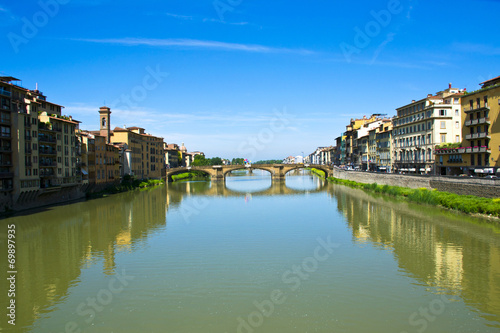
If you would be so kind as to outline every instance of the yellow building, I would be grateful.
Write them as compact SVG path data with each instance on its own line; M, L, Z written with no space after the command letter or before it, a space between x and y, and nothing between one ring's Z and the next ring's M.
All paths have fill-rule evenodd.
M392 172L392 120L386 119L377 130L375 136L376 144L376 154L375 158L378 171L385 172Z
M100 131L91 132L107 138L107 143L111 143L117 146L126 147L127 153L131 157L120 159L129 165L122 166L123 170L130 170L130 174L138 178L144 178L161 179L161 172L164 167L164 145L163 138L154 136L145 132L145 128L133 127L121 128L117 127L111 130L110 121L111 110L107 107L101 107L99 111L100 127Z
M500 152L500 124L499 116L500 110L500 76L493 79L480 83L482 89L472 92L466 93L462 98L462 121L464 125L462 131L464 139L459 153L463 162L463 173L476 175L495 174L500 166L499 156Z

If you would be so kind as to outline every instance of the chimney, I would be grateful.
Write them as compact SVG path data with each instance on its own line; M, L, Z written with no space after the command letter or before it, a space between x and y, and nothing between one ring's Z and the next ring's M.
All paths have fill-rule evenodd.
M449 89L453 88L452 87L452 83L449 83Z
M412 103L415 103L415 100L412 100Z
M432 94L428 94L427 96L428 98L432 97Z

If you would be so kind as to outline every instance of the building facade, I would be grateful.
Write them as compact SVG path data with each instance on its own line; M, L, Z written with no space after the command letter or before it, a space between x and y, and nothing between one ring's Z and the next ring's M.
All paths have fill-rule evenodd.
M465 94L462 98L463 143L456 153L445 155L456 155L460 162L460 167L456 168L455 173L463 173L471 175L478 175L495 174L500 166L500 123L498 119L500 111L500 77L499 77L480 83L481 87L479 90Z
M449 88L434 95L430 94L425 98L417 101L413 101L409 104L396 109L398 114L393 119L393 159L395 172L422 174L434 174L442 171L436 168L434 152L435 146L450 143L461 143L461 130L461 97L463 93L458 89L452 88L450 83Z

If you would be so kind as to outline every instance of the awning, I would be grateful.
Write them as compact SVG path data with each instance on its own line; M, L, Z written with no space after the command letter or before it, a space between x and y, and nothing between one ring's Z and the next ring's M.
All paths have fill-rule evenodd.
M477 173L484 173L484 170L482 169L475 169L474 172Z
M427 172L431 172L433 170L431 168L427 168L426 170Z
M81 170L84 175L88 175L88 172L84 169L82 168Z
M384 167L379 167L379 170L385 170L388 168Z
M420 168L419 171L424 172L426 170L424 168Z
M412 172L416 172L416 169L414 168L410 168L409 171Z
M494 169L492 168L486 168L482 171L484 171L484 173L492 173L490 174L494 173Z
M403 169L400 169L400 171L407 171L409 170L405 168L401 168Z

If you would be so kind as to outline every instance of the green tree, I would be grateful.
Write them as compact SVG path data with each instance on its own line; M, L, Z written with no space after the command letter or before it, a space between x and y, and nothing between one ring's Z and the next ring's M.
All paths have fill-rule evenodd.
M222 165L223 163L222 164L222 159L219 157L215 157L210 159L210 164L208 165Z
M205 166L209 165L210 161L211 160L207 160L204 155L196 155L192 163L193 166Z
M245 164L244 159L245 158L233 158L231 162L232 165L243 165Z

